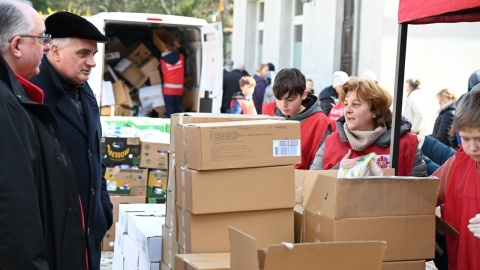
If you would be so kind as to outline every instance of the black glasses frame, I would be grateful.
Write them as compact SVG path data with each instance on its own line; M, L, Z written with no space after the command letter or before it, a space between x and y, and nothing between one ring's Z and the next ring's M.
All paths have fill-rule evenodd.
M26 35L21 34L23 35L17 35L8 40L9 43L12 42L12 41L16 36L23 37L38 38L36 39L42 40L43 44L49 44L49 43L51 40L52 39L50 34L45 34L41 36L29 35L24 34Z

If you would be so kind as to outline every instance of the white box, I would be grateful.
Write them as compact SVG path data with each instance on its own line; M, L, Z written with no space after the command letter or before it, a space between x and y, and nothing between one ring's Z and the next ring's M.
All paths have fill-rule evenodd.
M137 268L132 268L134 269L138 269L139 261L139 253L140 253L135 241L128 235L124 235L123 240L123 255L125 259L124 266L125 269L127 269L125 266L129 265Z
M115 99L112 82L110 81L103 81L102 95L101 98L101 106L114 106L115 104Z
M123 233L118 233L123 230L118 222L116 222L115 225L115 232L114 251L114 255L112 265L112 269L124 269L124 262L122 242L123 242Z
M136 241L141 255L145 256L149 262L160 262L162 259L162 224L155 222L150 222L137 222L130 232L133 239Z
M165 216L166 212L165 204L148 204L144 203L146 204L120 204L119 207L119 223L123 226L124 232L128 232L128 225L127 212L139 212L152 211L159 212Z
M149 262L147 258L146 258L141 254L140 253L139 264L139 269L142 270L160 270L160 262Z
M161 225L165 224L165 214L161 212L156 212L149 211L145 212L128 212L127 217L128 228L127 231L129 235L134 232L136 224L137 223L155 223L160 227L159 231L161 231ZM132 234L133 239L136 240L134 235Z

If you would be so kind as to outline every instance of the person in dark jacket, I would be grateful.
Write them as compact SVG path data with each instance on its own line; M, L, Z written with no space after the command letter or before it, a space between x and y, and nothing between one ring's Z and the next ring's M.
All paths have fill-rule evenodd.
M49 50L49 35L45 34L45 25L38 13L26 2L0 1L0 123L1 129L0 138L0 269L17 270L62 270L87 269L85 235L82 225L82 216L73 166L68 156L67 149L56 121L48 107L43 104L43 91L26 80L39 73L39 66L43 53Z
M230 113L230 106L231 100L234 94L241 91L239 84L240 79L244 76L249 76L244 74L245 68L243 64L239 63L235 63L234 70L226 74L223 79L223 91L222 100L221 113Z
M456 94L448 89L443 89L437 93L437 98L439 101L440 109L439 114L436 119L431 137L435 138L444 144L450 147L450 136L453 126L455 114L456 103L457 99Z
M323 112L327 116L329 116L331 110L333 106L334 106L338 103L342 85L347 82L349 78L348 74L342 71L336 71L333 76L332 85L325 88L320 92L319 96L320 106Z
M257 68L256 73L253 77L255 79L256 83L255 89L253 95L253 102L255 103L255 107L258 114L261 114L262 110L263 100L264 102L265 93L267 85L267 75L269 71L268 65L264 64L260 64Z
M40 74L30 80L35 84L43 89L45 93L45 103L51 110L59 125L72 161L85 223L86 236L83 240L87 243L89 270L100 270L101 242L107 230L111 227L113 219L112 206L106 187L105 172L105 166L102 162L100 143L102 135L98 105L92 90L87 82L92 68L96 65L94 55L97 51L97 42L109 42L108 38L99 32L97 28L85 19L69 12L58 12L47 17L45 24L48 33L52 35L51 48L49 52L45 54L40 67Z

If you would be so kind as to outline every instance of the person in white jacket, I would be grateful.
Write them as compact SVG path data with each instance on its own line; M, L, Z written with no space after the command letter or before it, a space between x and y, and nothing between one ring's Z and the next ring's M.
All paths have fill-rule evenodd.
M405 89L408 96L407 97L406 107L404 113L404 115L412 124L411 132L421 135L426 135L426 121L425 102L425 98L419 87L420 83L419 79L408 79L406 82Z

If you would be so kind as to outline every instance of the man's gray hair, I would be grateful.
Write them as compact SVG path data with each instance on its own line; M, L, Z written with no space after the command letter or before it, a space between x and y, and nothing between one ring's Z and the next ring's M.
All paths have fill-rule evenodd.
M19 4L23 4L27 5L32 6L31 2L27 1L15 0L0 0L0 53L4 53L9 44L9 40L18 35L24 34L28 34L32 31L35 26L31 18L23 9L19 7Z

